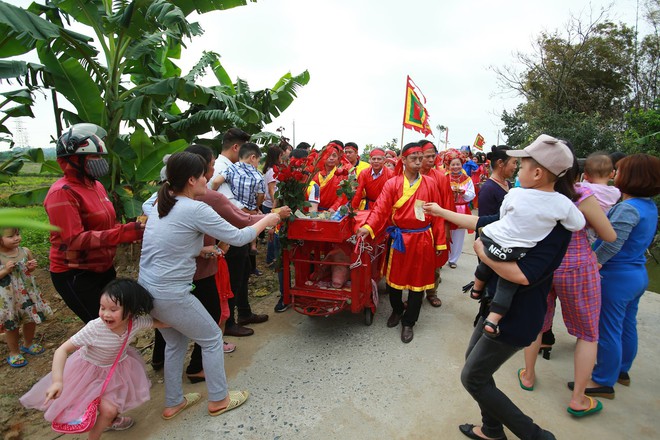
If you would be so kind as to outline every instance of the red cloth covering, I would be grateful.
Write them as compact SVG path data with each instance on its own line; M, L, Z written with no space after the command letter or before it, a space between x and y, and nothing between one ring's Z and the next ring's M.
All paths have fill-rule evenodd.
M374 180L372 174L372 167L369 167L362 172L358 177L358 186L354 197L351 203L354 209L357 209L364 198L368 201L365 209L372 209L385 184L393 175L393 171L386 167L382 167L382 172L380 176Z
M58 161L65 175L56 181L49 190L44 201L44 206L51 224L58 226L60 230L50 232L51 249L49 253L50 271L57 273L78 269L99 273L107 271L112 268L117 246L121 243L128 243L142 239L143 230L140 223L134 222L123 224L117 222L115 210L102 184L86 177L63 159L59 157ZM72 156L71 160L77 160L78 156Z
M441 251L446 249L446 241L443 218L426 215L423 222L416 218L414 212L414 200L441 203L440 195L434 180L423 175L411 188L405 189L404 185L409 186L403 174L392 178L386 182L375 206L370 212L364 225L371 232L376 235L387 226L393 225L403 229L419 229L431 226L428 230L421 232L402 232L406 252L400 252L392 248L387 262L386 275L387 284L397 289L409 289L413 291L423 291L434 288L434 274L436 250Z
M471 176L470 176L473 182L475 190L475 197L472 201L472 204L475 209L478 209L478 197L480 189L480 185L482 182L483 176L487 177L488 175L487 169L485 164L480 164L476 170L472 172Z
M228 299L233 298L234 295L231 289L228 266L223 254L217 257L217 271L215 275L215 281L219 296L221 309L220 323L227 320L230 316L230 312L228 304Z

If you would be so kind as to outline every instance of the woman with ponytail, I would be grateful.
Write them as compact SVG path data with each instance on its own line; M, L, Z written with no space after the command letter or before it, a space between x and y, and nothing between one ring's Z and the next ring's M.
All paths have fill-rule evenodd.
M218 325L197 298L190 294L194 287L193 282L196 266L195 259L202 249L204 233L235 246L242 246L252 241L262 230L279 222L278 214L269 214L253 225L238 229L227 222L205 203L194 199L205 193L207 180L205 176L207 164L199 155L187 152L179 152L169 158L166 169L167 179L160 189L156 206L157 215L151 214L145 230L140 266L139 283L150 291L154 298L153 316L172 327L161 330L167 344L165 355L165 381L166 401L162 417L169 420L202 398L198 393L182 394L183 361L191 338L201 347L203 364L208 392L208 413L215 416L239 406L247 399L248 391L228 391L225 373L222 334Z

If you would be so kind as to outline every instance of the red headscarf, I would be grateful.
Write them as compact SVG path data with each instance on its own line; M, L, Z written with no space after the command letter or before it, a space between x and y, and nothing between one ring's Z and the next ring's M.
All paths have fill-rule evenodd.
M443 159L444 166L447 171L449 170L449 164L455 159L459 159L463 165L466 161L466 156L460 151L456 149L450 149L444 152Z

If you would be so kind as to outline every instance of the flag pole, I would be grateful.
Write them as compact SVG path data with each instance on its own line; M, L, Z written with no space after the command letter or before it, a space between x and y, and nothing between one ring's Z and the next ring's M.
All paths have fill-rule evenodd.
M404 106L404 111L402 123L402 131L400 145L400 152L403 148L403 141L405 125L404 126L406 119L406 111L408 95L408 87L410 82L410 78L408 74L407 76L405 93Z

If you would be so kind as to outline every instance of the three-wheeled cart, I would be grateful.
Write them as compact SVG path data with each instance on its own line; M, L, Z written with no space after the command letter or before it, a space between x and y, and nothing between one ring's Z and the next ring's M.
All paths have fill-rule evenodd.
M386 233L365 241L355 239L355 220L348 216L339 221L312 219L295 219L288 224L287 238L291 244L290 249L283 249L283 299L285 304L291 304L297 312L312 316L327 316L348 309L353 313L364 313L365 325L371 325L378 301L378 292L377 285L382 275L382 261L384 257ZM321 265L338 265L350 267L349 281L342 288L335 288L326 280L310 280L310 274L319 269ZM323 261L327 254L334 249L340 249L351 260L347 262Z

